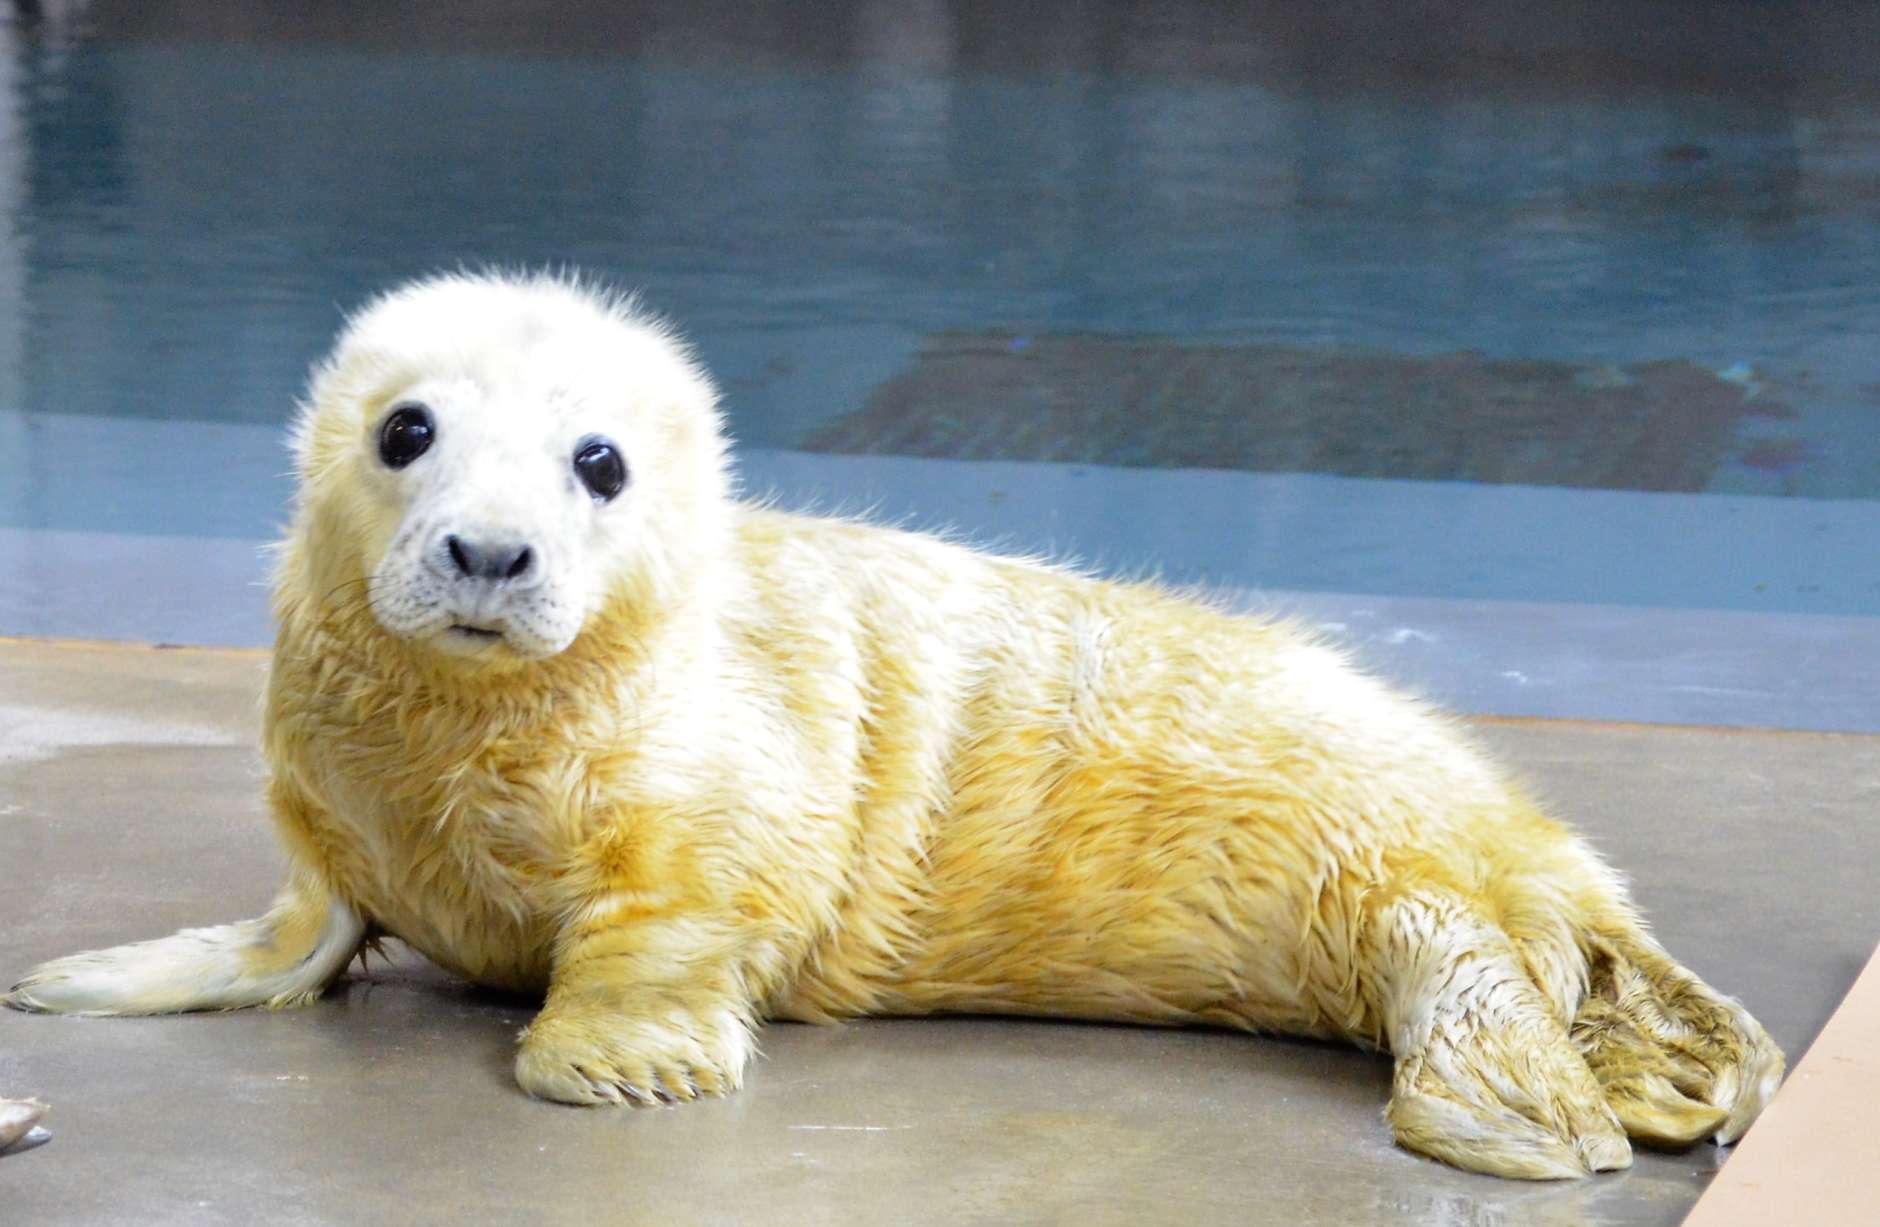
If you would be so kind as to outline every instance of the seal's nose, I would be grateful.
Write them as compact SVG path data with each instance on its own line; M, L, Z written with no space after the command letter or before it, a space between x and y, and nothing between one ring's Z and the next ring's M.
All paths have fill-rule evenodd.
M459 573L466 577L496 581L515 580L528 574L534 565L535 555L529 545L489 542L475 543L452 534L446 541L448 553Z

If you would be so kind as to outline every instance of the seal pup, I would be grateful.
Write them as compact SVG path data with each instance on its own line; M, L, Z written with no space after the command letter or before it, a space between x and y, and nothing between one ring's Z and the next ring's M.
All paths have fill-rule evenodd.
M969 1011L1234 1027L1358 1041L1394 1056L1388 1123L1402 1145L1469 1170L1547 1179L1627 1166L1631 1140L1668 1147L1741 1135L1778 1085L1783 1056L1745 1009L1680 966L1648 934L1617 876L1580 839L1547 817L1446 720L1362 674L1299 627L1234 615L1148 585L1111 582L863 523L798 516L735 501L711 382L666 328L624 299L551 277L456 274L401 287L357 313L312 378L296 428L299 499L274 581L278 633L264 711L269 804L291 861L284 889L264 917L45 963L6 999L24 1009L103 1015L301 1005L321 994L373 932L386 932L477 983L546 994L516 1054L515 1077L530 1094L576 1104L686 1100L739 1086L761 1021Z

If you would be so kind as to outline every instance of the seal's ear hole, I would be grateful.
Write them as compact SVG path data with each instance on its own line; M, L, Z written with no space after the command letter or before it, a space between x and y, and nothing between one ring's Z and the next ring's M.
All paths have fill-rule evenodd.
M379 455L384 464L395 470L404 468L428 450L434 441L436 432L434 420L427 406L414 402L403 402L393 408L381 425L378 436Z
M589 437L577 446L573 459L575 473L593 497L600 502L610 501L626 486L628 478L627 465L619 449L612 441L598 437Z

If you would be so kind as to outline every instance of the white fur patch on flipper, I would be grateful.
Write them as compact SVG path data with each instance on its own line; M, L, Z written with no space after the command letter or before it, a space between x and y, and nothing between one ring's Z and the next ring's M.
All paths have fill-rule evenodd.
M39 965L3 999L5 1004L21 1010L82 1015L135 1015L295 1004L320 991L349 961L364 936L364 924L343 903L333 901L316 944L310 950L267 955L275 933L267 917L213 928L186 930L161 939L77 954Z

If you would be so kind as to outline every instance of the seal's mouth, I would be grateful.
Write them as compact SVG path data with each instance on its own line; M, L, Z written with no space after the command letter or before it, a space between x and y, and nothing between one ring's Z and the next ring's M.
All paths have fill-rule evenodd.
M466 624L453 624L449 629L453 636L469 642L494 642L503 638L503 631Z

